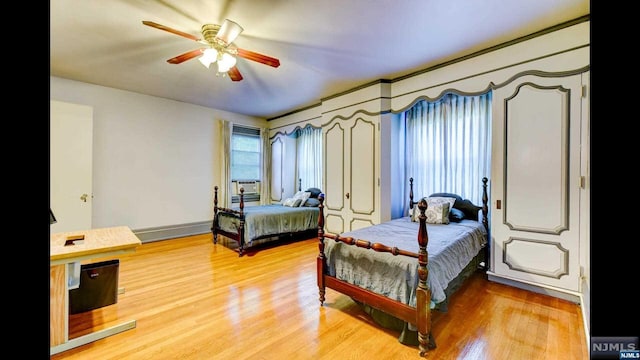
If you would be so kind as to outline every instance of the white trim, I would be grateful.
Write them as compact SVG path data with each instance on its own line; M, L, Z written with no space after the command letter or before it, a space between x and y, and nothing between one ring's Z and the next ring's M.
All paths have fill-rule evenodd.
M66 342L56 346L50 347L50 356L67 350L99 340L104 338L136 327L136 320L130 320L130 321L111 327L75 338L71 339Z
M498 275L490 271L487 271L488 279L492 281L536 292L545 294L559 298L579 304L582 303L582 294L578 292L533 282L509 277L502 275ZM545 291L546 289L550 291Z
M588 325L588 321L586 316L586 312L584 307L585 305L583 294L580 294L579 296L581 313L583 322L583 326L585 334L586 344L587 348L587 352L590 353L590 333Z

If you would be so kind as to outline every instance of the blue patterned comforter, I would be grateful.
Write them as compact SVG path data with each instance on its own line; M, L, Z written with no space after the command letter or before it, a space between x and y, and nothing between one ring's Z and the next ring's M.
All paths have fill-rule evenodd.
M318 207L290 207L277 204L270 205L250 206L244 208L245 220L245 231L244 242L247 246L251 246L253 241L259 239L268 237L314 229L318 228L318 217L319 211ZM226 213L219 213L218 227L223 230L232 233L238 233L239 223L239 218Z
M416 304L415 290L418 282L418 259L400 255L396 256L389 253L383 253L337 242L332 239L324 239L326 256L329 274L337 278L409 305L415 308ZM445 290L451 280L455 278L460 272L478 253L487 241L487 231L480 222L464 219L460 223L440 224L426 224L429 241L427 247L429 261L427 267L429 271L427 282L432 294L432 302L436 304L445 300ZM341 236L347 236L372 242L378 242L388 246L418 253L419 249L417 240L419 223L410 221L410 217L403 217L380 224L341 234Z

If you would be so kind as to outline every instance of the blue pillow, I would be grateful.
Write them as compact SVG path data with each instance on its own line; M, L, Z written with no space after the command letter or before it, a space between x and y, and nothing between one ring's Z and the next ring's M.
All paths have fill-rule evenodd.
M304 204L303 206L308 207L318 207L320 203L318 199L316 198L309 198Z
M321 190L317 188L312 188L314 187L307 189L306 192L310 192L311 193L310 198L318 198L318 197L321 192Z
M465 217L464 212L456 208L451 208L449 214L449 220L452 222L458 222L462 221Z

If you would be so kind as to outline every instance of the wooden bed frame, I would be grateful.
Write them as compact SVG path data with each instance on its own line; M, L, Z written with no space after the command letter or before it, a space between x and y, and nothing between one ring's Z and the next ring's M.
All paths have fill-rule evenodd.
M321 307L325 300L325 288L330 288L372 307L385 312L406 322L417 325L420 356L426 356L428 350L436 347L431 330L431 294L427 284L428 271L427 267L428 261L427 247L429 240L426 225L425 211L427 207L426 201L422 198L417 204L420 211L417 239L419 246L419 252L415 253L378 243L374 243L364 240L324 233L324 194L320 194L318 198L320 202L319 209L318 228L319 254L317 258L317 279L319 290L319 298ZM418 258L418 273L419 279L416 291L416 309L410 306L341 280L329 275L324 252L324 237L347 244L380 252L387 252L393 255L401 255ZM488 234L488 204L487 186L488 178L482 178L483 185L482 210L483 217L482 222ZM413 182L410 181L410 203L413 207Z
M211 228L214 244L217 244L218 235L222 235L231 239L238 243L238 249L236 250L239 254L239 256L243 256L247 247L244 240L245 226L245 214L244 210L245 206L244 199L244 188L239 188L239 210L231 209L222 207L218 207L218 186L214 186L214 215ZM235 216L239 219L239 228L237 233L228 232L218 227L218 215L222 213L231 214ZM295 232L280 234L276 236L288 236L292 237L297 235L306 233L312 231L315 233L315 228L309 231ZM298 191L301 191L301 179L298 180Z

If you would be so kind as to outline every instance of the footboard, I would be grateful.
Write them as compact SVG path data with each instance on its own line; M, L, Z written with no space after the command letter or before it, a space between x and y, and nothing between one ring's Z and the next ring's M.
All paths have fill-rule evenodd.
M218 234L222 235L234 240L238 243L239 249L238 247L239 256L243 255L245 247L244 238L245 225L244 202L244 188L240 188L240 192L239 196L240 200L239 206L239 210L230 209L222 207L218 207L218 186L214 186L214 215L211 228L214 244L217 244L217 240ZM225 230L220 227L220 216L228 216L238 220L238 224L237 231L234 232Z
M418 237L419 253L415 253L377 243L330 234L324 234L324 214L323 210L324 194L320 194L320 198L318 225L319 253L317 260L317 278L319 290L319 299L322 306L325 300L325 288L330 288L387 313L407 322L417 325L420 356L425 356L428 349L436 347L431 334L431 315L430 311L431 294L427 285L428 269L427 270L428 256L427 250L428 238L425 211L427 207L426 201L422 200L417 204L420 211ZM419 279L416 291L416 309L410 306L341 280L329 274L324 251L324 238L332 239L350 245L374 250L380 252L387 252L393 255L403 255L418 258L418 273Z

